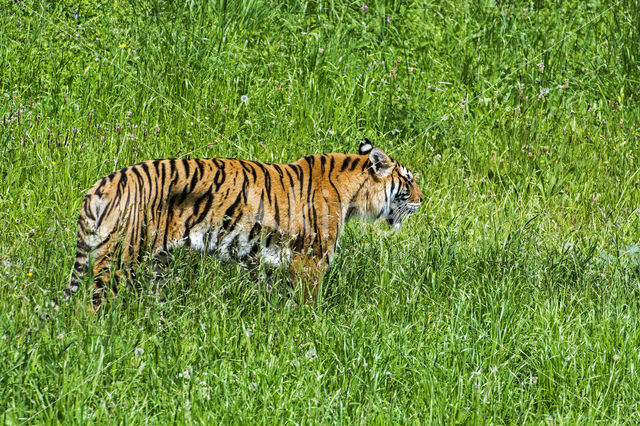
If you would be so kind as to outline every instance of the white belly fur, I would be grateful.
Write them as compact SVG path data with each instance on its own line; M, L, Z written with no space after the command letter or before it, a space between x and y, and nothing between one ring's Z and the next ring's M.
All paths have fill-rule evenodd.
M206 226L200 226L191 230L189 234L189 244L191 248L198 250L205 250L211 254L216 254L222 261L227 262L233 259L239 260L249 255L252 249L257 243L261 246L257 251L257 256L261 262L270 267L279 267L290 263L292 256L292 250L288 247L275 244L268 246L264 245L267 239L265 235L257 235L249 241L249 232L242 230L236 229L226 234L218 241L218 237L220 232L220 227L212 229ZM171 247L175 246L184 245L185 241L180 244L176 244Z

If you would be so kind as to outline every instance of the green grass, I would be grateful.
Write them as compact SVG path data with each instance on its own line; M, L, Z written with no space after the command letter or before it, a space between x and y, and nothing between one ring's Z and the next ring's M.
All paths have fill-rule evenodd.
M162 423L173 422L276 423L637 423L640 419L640 274L638 270L640 251L640 6L637 1L372 2L363 13L362 3L337 0L322 6L318 2L207 1L109 1L17 2L0 0L0 420L4 423ZM322 299L313 306L296 306L288 295L286 278L277 284L283 296L267 296L242 268L184 250L174 254L164 302L151 293L150 274L139 278L142 293L125 288L104 315L90 315L86 295L54 312L46 303L67 284L75 243L75 224L83 194L96 179L131 163L156 157L237 157L286 163L309 153L354 151L365 136L412 169L426 197L420 210L400 232L390 232L381 224L350 223L340 241L337 257L323 282Z

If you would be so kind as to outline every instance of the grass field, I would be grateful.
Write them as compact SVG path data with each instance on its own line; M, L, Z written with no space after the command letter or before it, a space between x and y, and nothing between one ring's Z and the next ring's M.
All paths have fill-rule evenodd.
M637 1L542 1L360 2L177 1L0 1L0 423L312 423L637 423L640 419L640 6ZM412 169L426 197L419 211L398 233L381 224L351 222L342 236L336 258L324 280L321 299L313 306L297 306L289 296L266 298L243 268L182 249L174 254L164 302L151 292L150 274L138 278L143 294L124 288L105 314L92 315L86 293L54 312L47 304L67 283L73 260L77 214L84 193L97 179L133 162L160 157L236 157L285 163L314 152L354 152L365 136Z

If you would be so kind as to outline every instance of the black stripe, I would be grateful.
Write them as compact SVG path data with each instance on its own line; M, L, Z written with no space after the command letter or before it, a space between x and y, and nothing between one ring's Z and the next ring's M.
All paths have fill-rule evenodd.
M347 205L352 206L354 201L357 197L364 186L367 182L366 181L360 184L360 185L354 194L349 201ZM356 208L350 207L349 207L347 212L346 215L345 220L348 220L353 213L353 210Z
M189 192L193 192L199 180L199 178L201 175L200 169L195 169L193 172L192 178L191 178L189 186Z
M184 185L182 189L182 191L180 195L180 201L177 202L177 204L182 204L186 199L188 195L192 192L190 186Z
M93 232L91 228L87 227L83 217L81 215L78 220L78 225L79 229L78 230L78 237L82 236L86 237L86 235L90 234Z
M139 241L138 237L139 229L138 225L139 221L139 204L138 197L139 191L134 189L133 194L133 201L130 205L128 201L129 199L129 195L132 193L131 189L128 193L128 199L124 206L132 206L133 208L130 212L128 218L128 226L124 229L132 230L132 236L131 241L134 243L129 245L126 249L132 251L135 242ZM133 222L133 225L130 224Z
M137 263L141 263L144 252L143 247L146 245L148 234L147 218L144 212L139 211L137 215L138 221L141 222L140 224L135 226L140 230L140 238L133 243L137 245L138 255L136 261ZM142 218L139 217L142 216Z
M351 161L351 157L347 156L343 162L341 167L340 171L343 172L346 170L349 165Z
M335 191L338 200L339 210L342 211L341 201L341 197L339 192L335 184L333 183L332 178L332 174L335 164L335 158L331 155L329 172L328 176L328 180L331 185Z
M304 159L308 164L309 168L309 176L307 192L307 197L308 201L311 194L311 190L313 174L313 165L315 164L315 160L314 156L305 156Z
M273 164L272 166L276 171L279 175L279 177L283 190L285 187L285 186L283 178L284 175L283 174L282 168L278 165L277 164Z
M96 229L100 227L101 224L104 219L110 212L114 207L116 203L121 197L123 188L126 186L127 178L126 174L122 173L121 172L121 176L117 186L117 191L115 197L109 201L107 205L100 214L95 226Z
M271 198L272 195L271 190L271 178L269 172L262 163L257 162L253 164L255 164L260 168L264 175L264 182L267 195L269 203L271 204L272 203Z
M156 173L156 186L157 184L156 196L152 204L151 211L156 230L151 247L155 248L158 237L160 234L157 229L160 225L165 196L164 192L166 177L164 162L160 160L154 160L153 162Z
M107 178L102 178L99 184L94 191L95 195L100 196L102 195L102 189L105 185L107 182ZM112 173L107 177L109 178L109 182L113 179L114 173Z
M90 208L90 204L89 197L87 196L86 195L83 204L83 211L86 217L87 217L92 220L96 220L96 218Z
M279 227L280 218L279 217L279 208L278 201L277 197L274 197L275 216L275 219L276 227Z
M86 243L84 240L78 240L76 249L80 251L88 251L90 248Z
M116 200L119 200L122 194L122 192L120 189L120 184L118 184L118 192L117 190L116 195L113 199L108 201L106 208L103 209L98 220L95 225L96 230L97 229L101 227L100 226L105 217L107 217L116 204Z
M311 201L311 194L313 178L312 168L310 166L309 175L308 185L307 192L307 197L308 201Z
M146 175L149 182L150 183L151 183L151 179L152 180L150 175L149 168L148 164L145 162L140 164L140 166Z
M136 177L137 183L138 184L136 193L142 193L144 187L144 183L142 177L142 176L139 172L137 166L133 166L132 168L131 166L131 170Z
M295 174L300 186L300 198L302 198L303 194L303 184L302 179L303 175L302 168L299 166L295 164L288 164L288 166L294 170Z
M245 171L250 172L251 169L249 167L246 161L242 159L239 159L237 160Z
M258 209L255 220L258 222L262 222L262 221L264 217L264 190L262 190L259 204Z
M149 169L148 162L144 162L141 166L148 180L148 184L147 185L148 189L146 192L147 196L145 200L145 216L148 209L148 205L149 201L154 200L154 195L157 190L157 179L152 179Z
M155 224L155 218L156 210L155 206L159 198L158 195L158 173L157 166L154 161L153 163L143 163L143 170L146 174L149 182L149 189L147 193L147 198L145 206L145 216L151 214L152 219ZM149 168L148 164L153 164L154 168L154 177L152 178ZM151 200L151 207L147 206Z
M224 182L226 178L225 166L223 162L218 162L218 161L214 159L214 163L217 167L218 169L214 177L214 183L216 186L216 191L218 191L221 186Z
M262 228L262 226L259 222L255 222L249 234L249 240L250 240L254 238L259 234Z
M222 226L224 230L228 230L232 224L233 216L236 210L241 203L242 192L239 192L235 200L231 205L225 212L223 216L223 222ZM240 214L236 221L243 215Z
M105 244L109 241L110 241L113 235L113 232L110 232L105 239L93 247L93 251L97 251L99 249Z
M252 164L248 164L248 168L249 168L253 178L253 182L255 183L257 179L257 173L255 168Z
M287 175L290 181L290 188L294 195L295 197L295 183L293 177L289 171L288 169L285 169ZM287 193L288 197L289 192L289 190Z
M120 197L119 195L113 199L109 201L108 202L106 206L100 214L100 216L94 226L96 230L100 227L104 218L108 216L114 208L118 205L117 201L119 201Z
M195 159L196 164L200 173L200 176L203 177L205 173L203 162L201 159Z
M87 253L77 252L76 253L75 257L76 261L81 261L88 258L88 257Z
M186 159L181 159L182 163L185 170L185 179L190 173L190 168L189 161Z
M313 231L315 234L315 238L316 240L321 239L321 237L318 226L318 222L317 211L314 203L311 210L312 214L312 227ZM314 189L312 196L313 199L315 199L315 195L316 191ZM321 251L315 254L320 256ZM322 249L321 244L320 242L320 249Z
M90 196L87 195L83 201L82 210L81 214L82 213L85 217L89 217L90 219L95 220L95 215L94 217L93 213L90 208Z
M204 220L211 207L213 202L212 187L211 185L208 190L204 194L204 195L194 202L193 213L198 215L192 223L192 225L198 224ZM204 207L200 213L198 211L202 203L206 198L206 202Z
M307 229L307 223L308 205L309 207L308 201L305 206L302 209L302 229L303 233L306 233Z
M251 174L253 178L253 182L255 183L257 178L257 174L255 168L254 166L253 168L252 162L250 162L243 160L238 160L242 166L244 170L245 170Z
M168 232L171 220L173 217L173 210L176 200L176 196L171 194L173 188L178 181L179 177L175 165L175 160L170 158L169 164L171 172L171 182L170 182L167 190L167 194L169 198L168 205L166 210L167 214L163 236L163 244L162 248L165 249L167 248L168 236Z
M311 168L314 166L315 162L315 157L311 155L308 155L303 157L303 159L308 163L310 168Z
M242 193L244 202L247 203L249 190L249 184L248 177L245 170L242 171L243 176L242 189L241 193Z

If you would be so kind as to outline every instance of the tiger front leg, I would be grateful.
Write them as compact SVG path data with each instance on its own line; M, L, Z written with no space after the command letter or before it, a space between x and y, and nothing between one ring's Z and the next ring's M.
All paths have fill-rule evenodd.
M295 289L300 292L305 303L309 304L316 300L322 278L328 266L326 260L312 255L296 254L293 258L290 266L294 279Z

